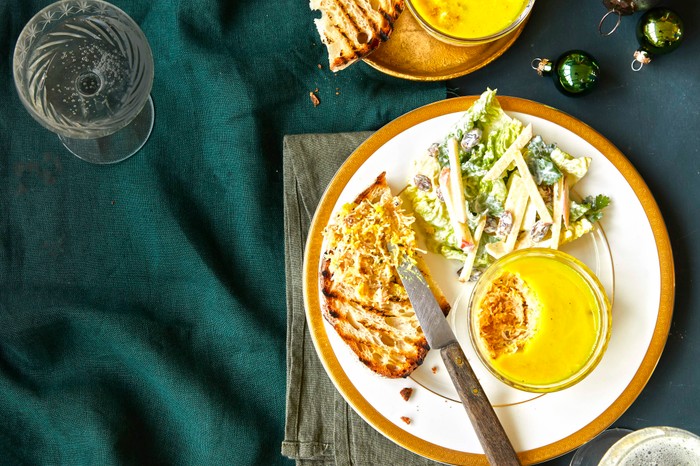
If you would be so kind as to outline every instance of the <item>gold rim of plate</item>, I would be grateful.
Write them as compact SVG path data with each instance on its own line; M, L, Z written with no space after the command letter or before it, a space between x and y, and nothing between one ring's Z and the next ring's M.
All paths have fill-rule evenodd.
M386 418L364 398L346 374L335 354L325 329L319 296L319 262L322 244L322 231L329 221L334 207L344 188L353 175L381 146L400 133L424 121L447 114L466 111L479 96L471 96L448 99L421 107L391 122L376 132L359 147L340 168L323 195L313 219L307 240L303 273L306 314L311 336L322 363L337 389L364 419L395 443L419 455L448 464L487 465L485 455L462 452L437 445L409 433ZM499 102L504 110L523 113L545 119L573 132L589 143L608 159L629 183L645 212L657 246L660 269L660 296L658 313L650 344L636 373L620 396L598 417L574 433L548 445L518 453L522 464L536 464L570 452L593 438L608 427L630 407L647 383L659 360L667 339L671 323L675 293L675 275L670 239L657 203L646 184L634 167L620 151L602 135L584 123L569 115L548 106L520 98L499 96Z
M506 52L520 35L527 22L527 19L511 33L500 39L484 44L463 47L447 44L433 37L419 24L410 11L404 11L396 22L394 30L389 39L364 59L366 63L385 74L404 79L420 81L435 81L451 79L471 73L485 66Z

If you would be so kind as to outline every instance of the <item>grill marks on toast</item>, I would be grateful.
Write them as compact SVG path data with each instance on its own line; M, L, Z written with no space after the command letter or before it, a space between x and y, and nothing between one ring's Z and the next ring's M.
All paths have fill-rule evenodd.
M319 10L323 13L320 19L316 19L315 23L322 41L327 47L329 55L329 66L332 71L337 71L344 68L372 52L383 42L388 40L394 27L394 23L404 8L404 0L381 0L374 5L368 0L310 0L310 6L312 10Z
M343 340L366 366L380 375L392 378L406 377L422 363L429 347L409 302L405 301L391 302L389 308L380 308L358 302L337 291L333 281L325 281L322 287L325 298L323 309L324 318L330 323Z

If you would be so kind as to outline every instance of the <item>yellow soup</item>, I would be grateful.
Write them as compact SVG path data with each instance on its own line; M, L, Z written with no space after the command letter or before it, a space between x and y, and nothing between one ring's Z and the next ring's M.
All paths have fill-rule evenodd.
M475 39L490 36L498 33L509 26L516 20L526 7L528 0L412 0L412 4L418 14L432 27L445 34L464 39Z
M480 339L490 352L490 363L495 371L513 382L529 386L536 385L545 386L563 381L576 374L590 359L595 349L601 324L601 308L594 291L586 280L575 270L563 262L540 256L524 257L506 264L498 276L491 281L480 302Z

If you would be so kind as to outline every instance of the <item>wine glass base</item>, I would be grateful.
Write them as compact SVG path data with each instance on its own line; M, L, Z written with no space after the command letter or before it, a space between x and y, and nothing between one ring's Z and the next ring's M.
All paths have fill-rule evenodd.
M151 133L154 122L154 108L152 99L150 95L142 110L131 123L120 130L110 135L94 139L83 139L69 138L59 135L59 139L70 152L85 161L96 164L112 164L125 160L140 150L148 139Z
M607 429L590 441L579 448L571 461L570 466L597 466L610 447L623 437L632 432L630 429L618 428Z

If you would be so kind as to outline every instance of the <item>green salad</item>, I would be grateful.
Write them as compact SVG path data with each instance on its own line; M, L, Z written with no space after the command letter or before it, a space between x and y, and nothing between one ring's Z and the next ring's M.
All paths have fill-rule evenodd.
M411 180L404 194L409 200L429 250L465 263L459 278L464 280L473 279L498 257L512 250L527 247L547 247L556 248L593 230L595 222L601 219L603 210L611 201L604 195L587 196L582 199L572 195L571 189L588 171L591 161L590 157L574 157L532 133L532 127L505 114L496 97L496 91L489 89L469 108L448 133L414 161Z

